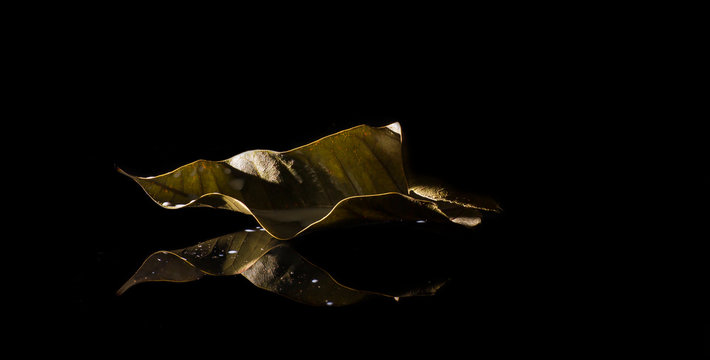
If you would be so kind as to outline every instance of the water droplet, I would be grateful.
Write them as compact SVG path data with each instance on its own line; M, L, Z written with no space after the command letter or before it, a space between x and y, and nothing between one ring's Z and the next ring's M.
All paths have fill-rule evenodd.
M161 262L163 260L160 258L156 258L158 262Z
M332 306L334 303L331 301L326 300L326 305L328 306Z
M239 251L235 250L230 250L229 249L228 254L235 254Z
M217 255L220 257L223 257L224 255L225 254L221 253Z
M316 283L320 280L316 279L312 279L311 281L312 283Z
M417 220L416 223L422 224L427 222L427 220Z
M254 232L257 230L250 229L246 229L243 231L248 232Z

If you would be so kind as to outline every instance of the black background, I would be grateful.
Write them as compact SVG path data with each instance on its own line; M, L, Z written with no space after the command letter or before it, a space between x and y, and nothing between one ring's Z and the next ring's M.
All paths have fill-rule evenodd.
M599 124L594 121L604 112L604 72L609 59L578 45L590 41L587 31L566 32L568 24L549 25L532 20L471 26L469 20L459 19L409 31L397 26L363 34L364 23L348 32L332 34L318 27L305 34L265 28L225 38L221 24L199 27L139 27L118 21L109 26L90 25L50 38L45 55L57 59L46 73L44 91L53 97L44 110L57 116L47 130L62 129L72 135L54 138L56 152L73 160L61 169L74 203L56 227L63 240L55 258L60 264L40 280L57 286L42 322L83 342L96 341L118 348L139 342L154 350L196 343L218 349L236 346L267 353L316 352L328 345L347 352L453 354L466 350L482 354L524 354L532 351L584 353L620 340L600 330L619 309L614 299L615 283L602 285L604 270L586 267L605 245L591 242L584 227L571 227L567 204L585 200L578 179L591 176L578 166L592 158L580 149ZM224 234L256 226L252 217L213 209L165 210L154 204L134 182L116 171L116 167L141 177L160 174L197 159L221 160L251 149L287 150L359 124L381 126L398 120L402 126L411 172L429 176L460 190L489 196L499 201L504 213L487 216L476 229L408 224L392 224L320 231L292 241L302 254L349 286L375 290L437 278L450 279L436 296L364 303L344 308L316 308L302 305L256 288L241 277L207 278L187 284L155 283L138 285L119 297L114 294L152 251L185 247ZM24 324L34 331L39 324Z

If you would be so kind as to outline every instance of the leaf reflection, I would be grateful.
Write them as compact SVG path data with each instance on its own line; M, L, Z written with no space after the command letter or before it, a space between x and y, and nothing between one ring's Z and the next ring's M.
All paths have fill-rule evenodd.
M349 305L370 298L392 298L398 301L400 297L432 295L444 284L440 283L418 289L413 289L403 294L394 295L356 289L340 284L325 270L308 261L292 248L289 242L280 241L262 230L246 230L217 237L183 249L158 251L150 255L131 278L117 291L119 295L134 285L145 282L165 281L170 282L187 282L197 280L206 275L219 276L241 274L256 286L304 304L319 306L340 306Z

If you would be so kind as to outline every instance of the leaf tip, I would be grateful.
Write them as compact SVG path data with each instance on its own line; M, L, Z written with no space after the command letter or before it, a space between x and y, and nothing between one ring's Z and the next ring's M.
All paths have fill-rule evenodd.
M135 281L131 281L134 279L131 279L122 285L116 292L116 296L121 296L127 290L135 284Z
M387 128L401 136L402 135L401 126L399 122L394 122L394 123L387 125L386 128Z
M116 164L114 162L114 167L117 172L128 177L133 178L133 176L127 173Z
M488 205L481 209L484 210L500 214L501 213L503 212L503 209L498 202L490 198L484 198L488 203Z

